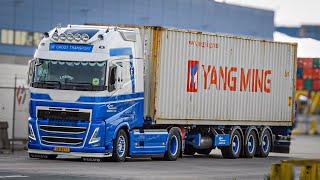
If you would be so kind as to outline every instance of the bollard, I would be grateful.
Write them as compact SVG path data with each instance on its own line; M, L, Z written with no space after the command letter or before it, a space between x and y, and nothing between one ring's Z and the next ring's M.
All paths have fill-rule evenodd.
M309 134L311 135L315 135L319 133L318 130L318 119L314 118L316 119L312 119L310 123L310 127Z
M296 166L301 166L299 178L301 180L320 180L320 160L284 160L279 164L272 164L269 174L268 179L273 180L293 180L294 178L294 171L293 167Z
M269 175L269 179L272 180L281 180L280 175L280 164L272 164Z
M10 145L8 137L8 130L7 132L8 126L8 122L1 122L0 120L0 149L9 149L10 147Z

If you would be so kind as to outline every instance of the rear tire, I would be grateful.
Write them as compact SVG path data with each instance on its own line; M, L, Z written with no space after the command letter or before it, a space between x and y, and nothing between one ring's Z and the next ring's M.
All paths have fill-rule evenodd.
M112 157L114 161L119 162L124 162L126 159L128 152L128 137L126 131L122 129L120 129L117 134L116 138L113 143L113 152Z
M231 133L230 137L231 135L230 145L227 147L222 147L221 149L222 155L224 158L235 159L239 157L241 153L242 145L242 141L241 134L239 130L235 130Z
M175 161L180 156L182 144L181 142L181 138L179 130L176 128L171 128L169 132L167 148L167 150L164 156L164 159L168 161Z
M269 130L265 129L264 129L261 134L260 139L260 145L258 146L257 153L256 152L258 158L259 157L267 157L269 154L271 150L272 141L271 136L271 134Z
M256 153L257 148L258 144L258 141L256 133L252 129L248 132L247 132L244 144L244 157L247 158L253 158Z

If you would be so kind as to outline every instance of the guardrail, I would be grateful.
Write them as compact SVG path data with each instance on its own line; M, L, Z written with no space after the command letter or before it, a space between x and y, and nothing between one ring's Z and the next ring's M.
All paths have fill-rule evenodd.
M280 162L282 163L272 164L272 165L270 169L269 176L267 176L267 180L291 180L295 179L294 168L296 166L301 167L300 170L299 180L320 180L320 160L284 160Z

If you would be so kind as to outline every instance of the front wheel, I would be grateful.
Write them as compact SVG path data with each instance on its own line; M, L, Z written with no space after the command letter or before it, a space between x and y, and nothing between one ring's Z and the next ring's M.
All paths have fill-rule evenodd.
M120 130L119 130L115 140L114 139L113 146L113 153L112 157L114 161L118 162L122 162L125 161L128 153L128 137L126 132L122 129Z
M167 144L167 150L165 154L164 159L170 161L175 161L180 156L182 144L181 143L181 137L178 129L176 128L171 128L169 132L169 134Z

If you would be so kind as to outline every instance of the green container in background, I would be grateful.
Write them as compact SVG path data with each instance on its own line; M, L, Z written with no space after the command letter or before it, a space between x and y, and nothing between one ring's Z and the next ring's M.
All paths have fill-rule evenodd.
M304 83L304 90L312 90L312 80L310 79L305 79L303 85Z
M313 68L320 68L320 58L313 58Z

